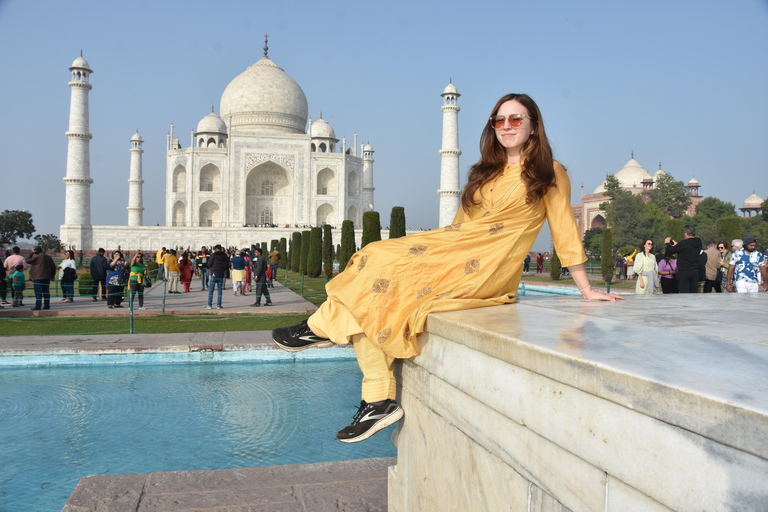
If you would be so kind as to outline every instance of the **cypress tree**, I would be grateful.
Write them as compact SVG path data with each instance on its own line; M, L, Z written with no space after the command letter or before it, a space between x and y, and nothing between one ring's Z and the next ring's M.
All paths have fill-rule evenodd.
M336 244L336 246L334 256L334 260L337 261L338 261L340 254L340 244Z
M344 271L349 260L355 252L354 225L353 221L349 220L345 220L342 224L341 242L339 252L339 272Z
M301 232L293 232L291 242L291 253L290 251L291 260L290 269L294 272L299 272L300 265L301 245Z
M262 251L262 253L265 257L268 255L267 246L267 242L262 242L260 247ZM253 253L254 252L250 253L253 254Z
M365 247L369 243L381 240L381 229L379 212L373 211L368 211L363 213L363 228L361 248Z
M390 228L389 237L390 239L404 237L406 234L406 222L404 210L404 207L396 206L392 208L390 220Z
M277 248L278 248L279 244L278 240L274 239L272 239L270 243L270 252L271 252ZM266 257L266 254L265 255Z
M550 275L551 279L555 280L559 280L561 276L562 271L562 267L561 262L557 254L556 250L553 250L553 254L552 258L550 262Z
M307 267L310 245L310 239L311 233L309 230L301 231L301 247L299 267L299 271L302 275L306 275L307 271Z
M281 237L278 246L278 250L281 255L280 259L278 263L278 269L285 269L287 265L287 241L285 237Z
M331 226L327 224L323 226L323 261L324 273L329 280L333 274L333 254L332 231Z
M322 251L323 247L322 240L322 227L312 227L310 231L310 241L307 264L307 273L309 277L316 278L320 276L322 269L321 265L322 261Z
M608 285L610 285L612 281L614 273L614 267L612 247L612 233L611 229L604 229L602 235L601 260L601 272L604 282Z
M717 236L720 241L725 240L728 248L733 240L742 238L742 226L741 219L737 216L729 216L721 218L716 221Z

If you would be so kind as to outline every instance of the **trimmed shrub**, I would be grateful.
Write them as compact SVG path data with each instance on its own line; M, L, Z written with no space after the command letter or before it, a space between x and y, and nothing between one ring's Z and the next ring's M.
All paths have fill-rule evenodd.
M309 277L316 278L320 276L322 269L322 227L312 227L310 231L310 239L307 263L307 274Z
M353 221L349 220L345 220L342 224L341 242L339 252L339 273L345 270L349 260L355 252L354 225Z
M363 213L363 231L362 235L361 248L365 247L369 243L381 240L381 229L379 212L374 211L368 211Z
M406 222L404 210L404 207L396 206L392 208L390 220L390 228L389 237L390 239L404 237L406 234Z
M158 280L158 265L155 259L153 257L147 264L147 273L150 279L153 283ZM210 254L209 257L210 259Z
M562 272L562 267L561 262L557 253L554 249L553 254L550 263L550 275L551 279L555 280L559 280L561 276Z
M299 272L300 267L301 245L301 232L293 232L292 234L290 252L290 269L294 272Z
M686 222L682 219L670 219L666 221L666 236L671 238L676 241L680 241L684 238L683 234L683 230Z
M614 264L612 256L612 233L610 229L604 229L602 235L601 260L601 273L604 282L608 285L610 285L612 281L614 273Z
M309 230L301 231L301 248L299 266L299 271L302 275L306 275L307 271L307 267L310 245L310 239L311 233Z
M268 254L269 253L267 249L267 242L262 242L260 246L260 247L262 251L262 255L266 257ZM252 251L251 254L254 254Z
M271 252L275 249L278 248L279 244L278 240L274 239L272 239L269 244L270 250L269 252Z
M281 256L278 262L278 269L286 269L288 259L287 254L287 241L285 237L281 237L278 246L278 250Z
M732 240L742 238L742 224L741 219L737 216L729 216L717 219L716 223L718 242L724 240L727 242L729 250Z
M89 271L83 271L82 273L78 273L77 285L78 289L78 293L82 296L88 296L92 295L93 287L93 280L92 276ZM157 266L156 262L152 262L155 267L155 271L157 270Z
M332 233L332 229L330 225L327 224L323 226L323 247L322 251L323 269L328 280L333 276L333 254Z

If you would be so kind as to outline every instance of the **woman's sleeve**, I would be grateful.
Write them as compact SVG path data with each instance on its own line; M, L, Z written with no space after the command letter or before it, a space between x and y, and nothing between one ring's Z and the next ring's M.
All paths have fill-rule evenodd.
M554 162L555 174L555 184L549 188L542 200L546 211L546 215L555 248L563 266L567 267L586 262L587 258L584 252L581 238L571 205L570 200L571 188L569 179L565 170L559 162Z

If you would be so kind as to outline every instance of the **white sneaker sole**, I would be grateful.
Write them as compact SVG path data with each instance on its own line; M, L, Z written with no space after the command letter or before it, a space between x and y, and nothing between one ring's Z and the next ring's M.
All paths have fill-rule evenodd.
M329 341L318 342L301 347L290 347L283 345L276 340L273 339L273 342L280 348L286 351L294 353L313 348L327 348L333 346L334 344L333 342Z
M363 441L369 438L378 432L384 429L398 421L404 416L404 412L402 408L398 406L398 409L389 415L376 422L370 429L356 438L346 439L336 439L341 442L349 444Z

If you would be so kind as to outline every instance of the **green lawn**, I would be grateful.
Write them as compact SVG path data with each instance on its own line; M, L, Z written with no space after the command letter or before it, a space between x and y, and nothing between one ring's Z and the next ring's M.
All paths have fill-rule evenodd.
M295 324L307 318L308 315L233 316L181 316L160 315L149 317L134 317L134 333L180 333L271 330L278 327ZM127 317L111 318L53 317L53 318L0 319L0 334L7 336L28 335L40 336L47 335L95 334L116 334L129 332L129 321Z

